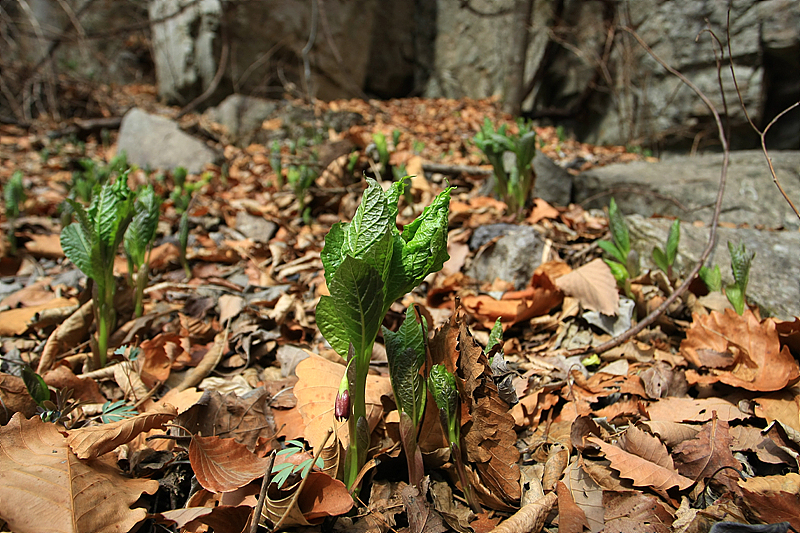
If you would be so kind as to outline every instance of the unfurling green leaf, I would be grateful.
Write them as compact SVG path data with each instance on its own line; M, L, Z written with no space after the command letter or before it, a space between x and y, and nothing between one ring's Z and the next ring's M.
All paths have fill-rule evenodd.
M680 238L680 220L676 219L671 226L666 245L666 259L668 266L674 265Z
M622 254L622 253L613 242L604 240L602 241L597 241L597 245L604 251L608 254L616 261L622 264L627 262L626 256Z
M455 376L451 373L442 365L434 365L430 373L428 380L428 387L440 412L443 422L446 420L446 424L448 435L448 439L451 444L459 444L458 440L458 436L460 432L458 426L458 392L456 384Z
M662 249L658 247L654 247L652 254L652 258L657 267L666 273L670 266L666 255Z
M31 397L39 406L43 406L43 403L50 400L50 391L47 385L41 376L30 368L28 365L22 365L22 375L23 381Z
M613 276L619 285L623 285L630 277L628 271L625 266L615 261L604 260L609 267Z
M747 252L744 242L737 246L728 241L728 246L731 258L731 264L734 280L743 295L745 294L748 283L751 264L755 256L755 252Z
M134 215L124 237L124 246L126 253L136 269L141 268L145 261L146 251L155 237L159 219L161 200L156 194L152 186L148 185L139 190L134 206Z
M737 284L731 284L726 287L725 293L727 298L737 313L737 314L742 315L744 311L745 305L745 301L744 294L741 289Z
M489 337L484 353L488 354L495 345L500 345L502 351L503 339L503 330L502 326L501 319L498 317L490 332Z
M396 333L384 327L383 332L389 367L390 378L398 410L408 414L415 428L420 422L423 414L426 396L426 385L420 371L425 362L426 349L425 351L426 329L424 323L418 322L413 307L409 307L406 312L405 319Z
M709 291L713 292L715 291L719 292L722 288L721 277L721 271L719 265L715 265L714 269L710 269L706 266L702 266L699 272L699 276L705 284Z
M23 175L21 171L17 170L12 175L11 179L5 184L4 191L4 197L6 216L10 220L17 218L20 213L20 207L25 198L24 188L22 179Z
M627 224L623 216L619 211L614 198L611 198L609 206L609 224L614 242L623 257L627 258L630 251L630 239ZM625 263L627 259L621 261Z

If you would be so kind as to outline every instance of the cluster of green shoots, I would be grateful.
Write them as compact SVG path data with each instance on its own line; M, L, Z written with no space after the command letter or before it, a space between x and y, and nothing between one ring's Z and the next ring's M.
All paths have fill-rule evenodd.
M609 223L612 241L598 241L600 247L607 255L605 260L617 282L629 298L633 299L631 288L631 279L639 275L639 256L631 247L629 232L626 220L617 208L616 201L612 198L609 205ZM738 245L728 242L731 261L731 266L734 282L724 287L724 292L728 300L739 315L743 314L746 304L746 292L751 264L756 253L746 251L744 243ZM680 239L680 221L676 219L671 226L664 248L655 247L652 252L652 258L655 265L666 274L669 281L674 283L676 278L674 267ZM720 266L716 264L712 270L704 265L699 272L699 276L705 283L709 291L723 292Z
M315 149L311 151L311 163L298 165L292 164L285 166L281 154L281 146L277 140L272 143L270 154L270 163L275 174L275 186L279 191L284 185L284 169L286 175L286 179L298 201L298 211L305 224L311 224L311 209L306 204L306 198L308 191L314 184L319 176L315 160L319 157ZM290 155L295 156L298 150L303 149L307 143L306 139L302 137L289 144ZM321 139L314 139L315 142L321 142Z
M148 282L149 257L156 235L162 200L150 184L133 191L127 184L130 168L119 173L113 181L110 176L103 176L104 181L95 183L87 207L71 197L66 200L68 210L76 220L62 229L60 241L66 257L92 280L92 294L97 334L93 348L95 368L105 366L108 352L108 339L116 325L116 307L114 302L117 286L114 274L114 260L122 243L127 258L130 284L135 290L135 314L140 317L143 312L143 294ZM208 174L199 183L186 183L186 171L179 168L173 174L175 185L171 197L181 217L180 227L181 261L187 272L186 245L188 238L188 209L193 193L211 178Z
M172 174L174 187L170 195L177 213L181 215L179 222L178 238L180 251L180 261L185 273L186 279L191 278L191 271L186 258L188 245L189 229L189 208L194 197L195 192L207 184L211 178L211 174L204 174L202 179L198 182L192 183L186 181L187 173L186 169L182 167L177 167Z
M348 361L335 408L336 417L348 419L350 442L345 461L344 478L346 485L353 490L359 472L366 459L370 433L366 416L365 389L373 345L380 330L382 322L391 304L419 285L431 273L439 271L449 257L446 250L450 189L441 192L419 217L403 228L402 232L397 228L398 203L408 184L408 178L393 183L385 193L377 182L371 179L351 223L336 223L327 234L321 256L330 295L321 298L316 310L316 318L320 331L333 348ZM416 462L416 447L409 448L411 439L415 439L424 406L424 378L416 376L424 359L425 328L410 310L401 329L395 334L387 333L387 355L390 351L390 369L403 425L408 437L402 441L406 444L411 479L419 479L421 468Z
M487 118L474 139L475 144L484 154L489 161L493 168L495 180L495 192L508 206L510 212L521 216L535 184L535 174L532 164L536 151L536 135L531 124L521 119L517 121L518 133L514 134L507 131L507 125L503 124L497 131ZM513 154L514 164L507 167L504 161L506 153Z

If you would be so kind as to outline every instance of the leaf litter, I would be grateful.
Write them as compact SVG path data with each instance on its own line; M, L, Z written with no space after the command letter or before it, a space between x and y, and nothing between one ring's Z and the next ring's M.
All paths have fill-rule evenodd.
M74 164L81 156L109 162L116 148L90 137L81 142L46 135L47 123L29 130L0 125L3 153L9 155L0 172L3 184L18 167L31 194L21 207L15 234L30 261L11 256L4 241L0 272L18 288L1 293L0 320L4 358L0 375L2 475L1 517L12 531L40 531L43 520L64 531L155 531L158 523L184 531L240 532L248 528L270 452L283 449L291 439L303 439L310 449L288 459L300 466L317 449L324 465L269 486L264 516L290 531L299 525L362 531L522 531L707 531L714 521L785 522L800 530L798 464L800 455L799 318L785 322L688 300L664 315L656 327L592 362L570 354L569 349L608 340L609 334L583 316L590 310L613 318L621 308L619 291L592 244L609 230L605 216L576 206L552 206L537 198L525 221L553 243L548 256L521 291L500 282L484 286L462 274L474 255L466 244L476 227L508 221L503 203L478 193L488 172L438 174L425 165L478 166L484 161L470 141L485 119L513 124L491 101L410 99L387 102L342 101L318 104L318 111L360 112L364 123L322 137L319 177L308 190L308 224L293 193L275 188L269 146L230 146L204 118L188 114L181 122L219 141L227 163L207 168L212 181L202 186L189 209L191 278L184 277L177 240L179 217L167 172L157 180L138 168L129 175L132 187L149 183L164 198L141 319L134 317L124 283L112 345L116 351L109 369L89 370L93 316L90 290L58 246L58 207L70 188ZM338 477L348 426L334 423L333 406L344 369L341 358L322 343L313 315L319 296L328 295L320 259L323 238L332 223L352 218L363 188L358 175L372 171L366 151L376 132L389 138L399 132L388 164L417 174L400 209L400 223L411 221L448 182L454 186L448 244L451 263L390 309L384 325L396 332L406 306L417 303L431 326L429 364L443 364L458 376L464 463L484 509L477 515L465 504L436 414L426 410L419 441L428 474L420 488L404 483L399 426L382 344L375 345L367 394L371 442L363 492L354 501ZM575 173L577 168L642 158L619 147L594 147L559 138L553 128L537 128L541 151ZM483 347L498 317L504 331L503 352L519 403L511 406L502 397ZM637 309L650 309L664 299L663 280L647 272L631 284ZM125 103L106 102L108 116L121 113L125 104L156 110L153 90L143 85L121 88ZM50 399L37 404L18 375L23 363L36 369L50 388ZM248 228L262 221L271 223L268 236ZM114 262L117 276L128 275L122 255ZM336 434L322 450L330 427Z

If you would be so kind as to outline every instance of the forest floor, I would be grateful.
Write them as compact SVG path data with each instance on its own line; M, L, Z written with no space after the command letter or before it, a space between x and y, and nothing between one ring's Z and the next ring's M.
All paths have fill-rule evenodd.
M760 317L756 309L737 314L722 296L696 283L654 325L623 345L594 356L580 350L610 340L626 323L616 315L620 296L633 296L635 316L644 317L680 284L680 273L644 272L620 292L596 242L610 238L606 214L535 200L519 222L534 227L547 244L529 284L520 291L501 279L482 283L464 274L476 256L490 252L495 239L474 250L468 245L474 230L491 223L517 223L502 201L481 194L487 172L460 172L456 167L491 169L472 140L485 119L515 127L492 101L411 99L385 102L343 101L316 104L316 110L354 110L364 122L306 148L282 144L282 159L298 166L341 140L350 141L353 150L330 159L304 195L305 212L291 186L277 187L272 147L219 145L224 162L186 180L198 186L189 205L188 278L183 267L178 237L181 215L174 174L134 169L127 178L132 190L149 183L163 199L142 316L134 317L127 262L120 250L113 265L119 286L108 366L92 369L93 310L85 276L65 257L60 244L62 202L116 156L116 135L68 128L77 122L39 123L28 129L0 124L0 179L5 189L14 171L21 171L26 195L13 226L19 252L0 240L2 371L0 375L0 516L10 531L170 531L247 532L272 450L280 450L263 512L266 526L298 531L412 531L706 532L720 520L751 524L787 522L768 531L800 530L800 368L800 320L785 322ZM408 225L446 186L451 186L447 264L391 307L382 324L396 332L408 307L415 304L430 326L428 361L449 364L458 378L462 460L479 504L471 510L435 409L428 409L418 439L427 474L419 487L410 486L382 335L374 348L367 398L372 445L356 501L337 477L348 425L334 422L334 405L345 368L343 358L327 346L314 320L317 302L328 293L320 253L332 224L353 218L366 184L363 175L390 174L366 153L376 132L390 140L390 166L414 175L409 194L400 199L398 227ZM549 127L537 129L537 149L574 174L594 166L645 158L622 148L580 144ZM133 105L170 116L178 110L157 105L153 86L127 86L114 92L100 88L91 98L94 116L116 117ZM483 349L497 318L502 322L502 352L509 368L498 372ZM183 127L210 140L221 138L196 115L181 118ZM303 470L322 452L321 468ZM440 164L440 172L423 172L430 163Z

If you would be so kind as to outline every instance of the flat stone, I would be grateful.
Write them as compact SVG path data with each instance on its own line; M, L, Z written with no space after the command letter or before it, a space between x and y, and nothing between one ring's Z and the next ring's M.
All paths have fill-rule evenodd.
M236 216L236 229L246 237L258 243L267 243L274 235L277 230L277 224L267 220L260 216L255 216L243 211L239 211Z
M718 189L722 162L722 154L698 156L679 156L655 163L642 162L622 163L594 169L582 173L573 182L574 202L583 202L584 208L601 208L607 206L612 196L617 204L623 214L639 214L645 217L656 215L679 218L686 221L701 221L710 225ZM731 152L728 174L720 221L740 225L745 224L754 227L798 229L800 222L773 182L762 151ZM771 151L770 155L779 181L791 199L800 198L800 151Z
M182 131L176 122L164 117L149 114L137 108L133 108L122 118L118 141L118 152L126 152L129 162L143 168L152 169L171 170L178 167L184 167L189 173L196 174L202 172L206 164L214 163L218 158L217 152L201 141Z
M719 264L724 286L733 282L730 264L730 258L727 242L744 243L747 250L756 252L751 267L747 292L748 301L759 305L763 316L772 316L788 320L800 315L800 257L797 252L800 248L800 231L774 231L739 228L718 228L717 242L707 263L710 268ZM626 217L631 235L632 248L637 251L643 268L656 269L651 256L654 246L664 247L672 221L665 219L646 219L637 215ZM681 223L681 233L676 264L678 271L687 274L695 265L707 243L709 227L699 227L686 223Z

